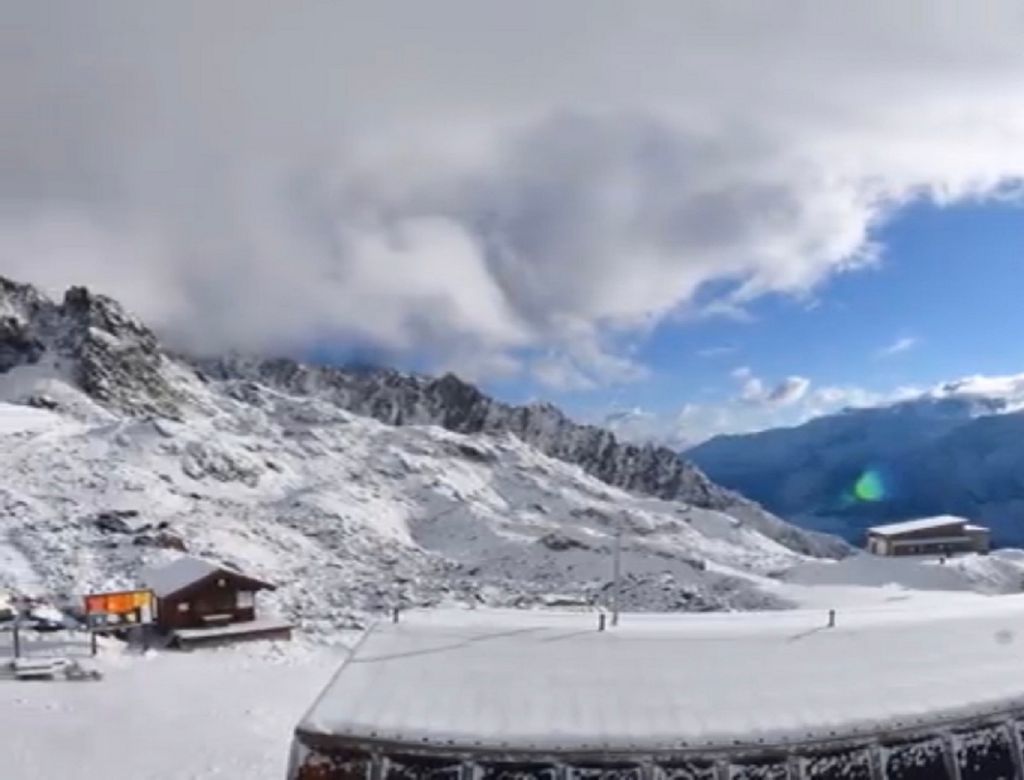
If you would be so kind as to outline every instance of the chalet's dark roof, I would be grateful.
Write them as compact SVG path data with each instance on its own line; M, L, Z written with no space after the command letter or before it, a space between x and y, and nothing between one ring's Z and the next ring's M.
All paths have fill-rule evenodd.
M146 586L153 591L157 598L166 598L214 575L218 574L247 582L257 589L274 589L273 585L230 568L205 560L185 555L166 565L148 568L142 572L142 579Z

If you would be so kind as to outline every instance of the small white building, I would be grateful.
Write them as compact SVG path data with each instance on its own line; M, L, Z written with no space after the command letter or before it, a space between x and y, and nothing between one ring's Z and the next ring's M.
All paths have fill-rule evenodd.
M949 515L944 515L875 526L867 530L867 550L877 555L889 556L950 554L960 552L970 552L987 553L990 545L990 532L988 528L970 523L967 519Z

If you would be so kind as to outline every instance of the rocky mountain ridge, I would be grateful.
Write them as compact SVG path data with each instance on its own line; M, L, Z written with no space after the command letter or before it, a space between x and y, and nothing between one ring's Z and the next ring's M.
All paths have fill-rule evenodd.
M297 394L324 397L350 411L370 416L388 424L434 424L462 434L509 432L548 455L580 465L585 471L614 486L670 500L679 499L708 508L720 509L735 503L738 497L715 486L699 469L666 447L622 443L610 432L595 426L577 424L551 404L540 403L516 407L494 400L451 373L435 379L382 370L351 373L339 368L305 365L285 358L265 361L226 358L198 364L205 373L224 381L249 380Z
M817 555L842 554L831 539L803 532L774 518L737 494L713 483L694 465L666 447L621 442L609 431L593 426L576 424L550 403L515 406L496 401L450 373L435 379L388 370L350 371L334 367L305 365L289 359L264 360L232 356L194 362L204 378L226 383L231 393L243 399L259 385L302 396L321 398L351 412L368 416L390 425L434 424L461 434L510 433L549 456L580 466L584 471L613 486L641 494L682 501L703 508L741 512L772 538L802 553Z

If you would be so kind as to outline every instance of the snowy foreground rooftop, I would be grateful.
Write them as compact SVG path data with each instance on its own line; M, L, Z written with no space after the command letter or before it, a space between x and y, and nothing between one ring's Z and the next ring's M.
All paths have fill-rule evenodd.
M625 615L621 627L598 633L595 614L440 612L403 615L401 624L382 624L368 633L299 725L301 733L442 747L518 750L649 750L787 743L891 732L1024 707L1024 595L925 610L896 606L842 610L833 629L826 628L827 614L817 611L660 616Z

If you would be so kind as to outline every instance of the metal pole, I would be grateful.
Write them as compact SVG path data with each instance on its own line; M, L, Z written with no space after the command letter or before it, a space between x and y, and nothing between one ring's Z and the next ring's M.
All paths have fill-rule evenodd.
M20 621L21 623L20 609L16 608L16 613L13 626L13 641L14 657L16 660L20 658Z
M612 613L611 622L612 627L617 626L619 622L620 600L621 551L622 532L621 521L620 525L616 532L615 541L613 563Z

